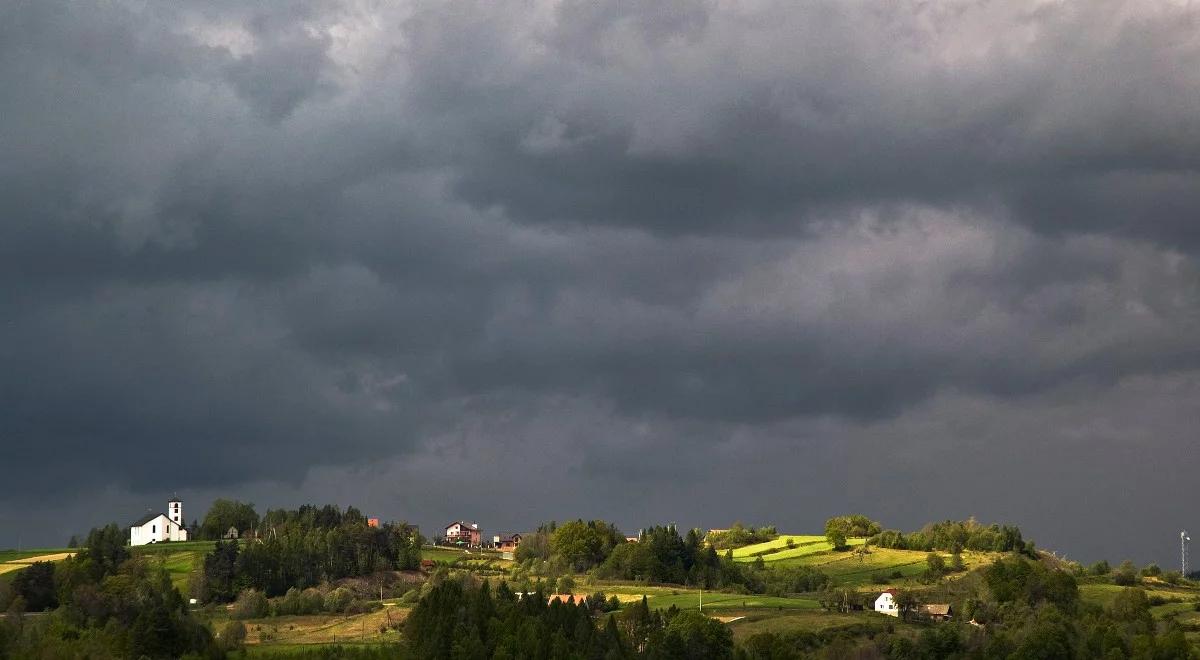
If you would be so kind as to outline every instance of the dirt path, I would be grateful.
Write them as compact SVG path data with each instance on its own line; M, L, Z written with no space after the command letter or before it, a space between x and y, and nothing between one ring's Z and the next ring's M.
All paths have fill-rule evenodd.
M0 563L0 574L22 569L33 563L41 561L46 561L55 562L63 560L74 555L72 552L64 552L23 558Z

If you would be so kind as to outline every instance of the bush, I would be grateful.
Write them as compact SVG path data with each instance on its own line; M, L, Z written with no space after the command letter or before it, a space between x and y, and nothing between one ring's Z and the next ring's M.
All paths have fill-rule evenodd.
M882 572L874 572L871 577L873 584L887 584L889 580L888 576Z
M1138 582L1137 572L1132 562L1126 559L1113 574L1112 579L1113 583L1122 586L1132 586Z
M350 590L343 587L338 587L327 594L324 599L324 610L327 612L340 613L344 612L353 599L353 595Z
M243 619L262 618L268 615L270 609L270 605L265 595L261 592L251 589L241 591L235 602L232 612L233 619Z
M349 614L359 614L374 611L381 608L383 606L377 601L368 601L360 599L354 599L347 607L345 612Z
M229 651L235 651L241 649L244 645L247 634L246 626L240 621L235 620L229 622L223 627L219 636L222 649Z
M1089 570L1094 575L1099 576L1108 575L1111 571L1110 565L1106 560L1101 560L1092 565Z
M570 575L564 575L558 579L557 584L558 592L568 594L572 593L575 587L575 581Z
M1141 570L1142 576L1151 577L1156 577L1162 575L1162 570L1158 565L1154 563L1150 563Z

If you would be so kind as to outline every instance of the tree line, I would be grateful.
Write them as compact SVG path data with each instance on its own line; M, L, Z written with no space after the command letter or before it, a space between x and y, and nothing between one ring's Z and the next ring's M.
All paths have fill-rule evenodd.
M407 650L414 657L435 660L510 660L523 659L542 660L584 658L615 660L626 658L649 658L667 660L694 658L732 658L733 648L732 634L725 625L693 611L651 610L644 600L615 614L594 618L592 610L573 603L549 602L542 591L517 596L503 581L493 593L487 582L479 587L456 580L446 580L427 594L410 613L404 628Z
M269 596L281 596L291 588L302 589L344 578L361 576L387 570L411 570L419 567L423 540L414 528L404 523L386 523L378 527L369 526L365 517L351 506L343 512L335 507L302 506L298 509L268 511L261 522L268 531L259 538L240 543L233 541L215 541L213 550L205 556L203 570L197 576L198 582L192 585L193 592L204 602L230 602L241 592L248 589L260 591Z
M921 530L906 534L897 530L887 530L877 533L868 540L870 544L878 547L910 550L960 552L964 550L1000 552L1020 552L1034 558L1036 551L1033 542L1024 540L1019 527L1008 525L982 525L971 519L966 521L944 521L925 525Z
M776 527L772 525L767 525L756 528L752 526L747 526L740 522L735 522L729 529L721 530L712 530L704 536L705 543L720 551L739 548L749 545L768 542L778 538L779 534Z
M58 564L39 562L15 575L10 591L0 590L0 604L9 614L0 621L0 658L222 658L224 654L205 625L191 616L166 570L144 557L131 557L122 531L115 523L91 531L78 554ZM45 616L25 617L23 611L50 611Z

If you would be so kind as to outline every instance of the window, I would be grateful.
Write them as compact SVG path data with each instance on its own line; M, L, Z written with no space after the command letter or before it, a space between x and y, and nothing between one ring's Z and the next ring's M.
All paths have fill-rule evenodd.
M156 525L152 525L152 533L156 533Z

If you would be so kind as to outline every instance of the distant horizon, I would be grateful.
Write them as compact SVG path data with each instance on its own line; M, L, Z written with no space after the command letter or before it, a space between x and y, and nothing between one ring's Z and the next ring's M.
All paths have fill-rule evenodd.
M450 517L440 522L424 521L385 514L375 510L367 510L353 503L302 501L287 505L263 507L253 502L256 512L261 516L269 509L284 509L293 510L304 504L320 506L336 505L343 511L349 506L357 507L366 518L377 517L383 522L404 522L417 526L423 536L429 541L446 525L458 520L478 523L485 542L495 534L527 533L536 531L540 525L553 521L558 523L579 519L587 520L598 519L615 524L626 535L633 536L641 529L672 524L671 520L653 521L627 527L617 520L602 516L576 516L542 519L524 526L496 526L480 519ZM1180 553L1178 530L1173 535L1173 557L1167 543L1160 543L1157 558L1154 550L1147 548L1144 553L1131 555L1100 555L1081 558L1073 555L1069 549L1045 544L1017 520L992 520L974 516L981 525L1014 525L1021 529L1026 541L1032 540L1038 549L1051 552L1062 559L1079 562L1085 567L1098 561L1105 560L1115 566L1128 558L1140 567L1154 562L1165 571L1179 569ZM722 524L681 523L678 518L674 523L681 532L695 528L706 532L711 529L725 529L737 522L750 526L774 525L780 535L823 535L824 518L810 526L792 527L767 520L732 519ZM898 526L889 524L887 520L878 520L885 529L897 529L905 533L917 531L926 524L950 520L965 521L973 516L958 517L934 517L915 526ZM131 516L128 521L116 520L100 522L74 533L82 544L90 527L101 527L112 522L126 529L136 516ZM72 534L68 534L60 543L22 544L24 549L63 549ZM186 498L183 498L185 517L189 526L193 520L201 523L211 501L205 505L202 513L191 515ZM2 527L0 527L0 549L18 549L14 543L6 545ZM847 515L861 511L844 511L829 515ZM231 496L221 498L249 502ZM152 507L138 515L152 511ZM869 513L863 513L873 519Z

